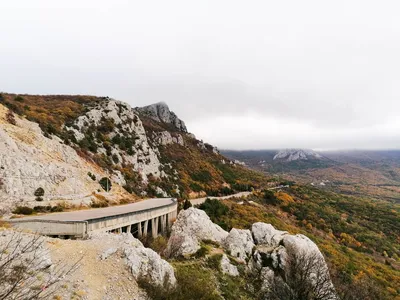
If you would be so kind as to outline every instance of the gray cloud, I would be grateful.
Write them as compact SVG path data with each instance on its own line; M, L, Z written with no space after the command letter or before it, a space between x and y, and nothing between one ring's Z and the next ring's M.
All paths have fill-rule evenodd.
M37 1L19 0L1 4L0 89L6 92L52 94L85 94L106 95L129 102L133 106L146 105L153 102L164 101L180 116L199 137L225 148L270 148L293 147L322 148L399 148L400 116L400 22L397 15L400 5L395 0L378 3L374 1L282 1L127 1Z

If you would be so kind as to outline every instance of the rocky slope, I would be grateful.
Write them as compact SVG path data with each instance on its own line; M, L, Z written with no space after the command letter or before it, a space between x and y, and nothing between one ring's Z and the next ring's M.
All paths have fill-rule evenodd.
M4 230L0 229L0 250L5 250L13 255L1 255L0 260L2 266L11 256L14 265L18 265L24 261L29 263L29 273L36 277L25 281L25 284L42 287L42 299L101 299L105 300L122 299L147 299L145 291L141 290L136 282L145 277L152 285L173 287L177 284L172 266L151 249L144 247L142 243L131 235L125 234L115 235L106 233L93 235L86 240L65 240L46 238L24 233L17 233L11 230ZM13 264L8 267L0 267L8 276L12 276ZM2 291L9 290L8 282L1 280L0 285ZM16 289L20 292L24 283ZM16 296L12 293L9 297Z
M269 293L275 293L278 285L286 288L294 295L298 292L293 284L300 284L306 286L322 299L338 299L330 277L328 267L322 254L314 242L302 234L292 235L284 231L276 230L271 224L261 223L253 223L251 230L239 230L234 228L228 233L217 225L211 222L210 218L202 211L195 208L190 208L180 212L175 223L172 228L171 236L168 242L167 255L174 257L184 256L188 258L192 255L196 255L201 248L202 243L210 243L221 246L224 252L220 262L220 267L223 272L232 276L240 276L246 273L259 278L265 299L269 299ZM236 265L245 265L241 275ZM302 277L300 281L294 282L298 276Z
M304 235L292 235L286 232L277 230L268 223L254 223L250 230L233 229L228 233L212 222L205 212L194 208L190 208L180 212L174 225L168 243L166 254L170 259L164 260L152 249L144 247L142 243L130 234L119 234L99 233L91 235L87 240L65 240L39 237L26 233L17 233L9 229L0 228L0 251L10 254L0 256L0 264L14 254L13 263L30 262L29 274L34 274L35 280L34 285L42 287L42 295L51 291L56 299L148 299L146 294L158 289L162 293L153 299L175 299L174 293L191 293L182 281L182 266L186 268L200 264L198 272L211 272L215 275L208 280L215 281L220 276L238 284L246 283L244 288L251 299L268 299L279 285L289 290L293 289L293 296L298 292L289 280L294 280L293 271L302 276L300 281L294 284L307 286L314 292L324 296L319 299L337 299L324 258L316 245ZM202 258L199 254L205 243L212 246L213 250ZM220 299L224 297L217 288L208 299ZM9 286L6 281L0 281L1 290L6 290ZM13 265L3 270L8 275L13 269ZM67 267L68 272L60 271L59 266ZM227 299L238 299L241 295L233 295ZM198 282L201 278L190 278L194 282ZM216 283L207 282L206 288ZM204 269L204 261L208 264L207 270Z
M85 96L41 96L0 94L0 208L3 212L8 212L16 205L41 206L65 200L70 204L87 205L105 197L107 202L133 201L139 197L169 196L182 197L194 197L207 194L220 195L234 190L236 185L240 190L244 176L238 173L245 172L249 178L253 174L221 156L216 148L196 139L194 135L187 132L185 124L163 103L156 104L134 109L125 103L105 97L101 98Z

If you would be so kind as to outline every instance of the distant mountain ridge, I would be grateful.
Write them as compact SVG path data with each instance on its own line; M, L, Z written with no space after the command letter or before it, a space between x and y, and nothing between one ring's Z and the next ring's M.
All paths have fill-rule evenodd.
M367 195L376 199L383 199L400 203L400 150L361 150L325 151L320 153L311 150L295 149L288 150L265 150L243 151L224 150L220 153L234 160L237 159L245 162L247 166L266 173L270 175L281 176L303 184L309 184L320 188L329 189L346 194L363 196Z
M273 158L273 160L282 160L290 162L292 161L301 160L317 159L321 159L324 157L323 156L312 150L306 149L283 149L285 150L280 150Z

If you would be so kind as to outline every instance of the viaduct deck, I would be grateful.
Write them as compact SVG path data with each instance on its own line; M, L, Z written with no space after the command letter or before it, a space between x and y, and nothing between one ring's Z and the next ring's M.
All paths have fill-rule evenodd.
M49 214L22 218L9 221L14 227L39 233L39 234L51 236L61 236L81 238L87 236L90 232L107 231L130 232L137 236L147 235L150 231L153 237L166 230L166 229L176 217L177 213L177 200L173 198L154 198L130 204L118 206L77 211Z

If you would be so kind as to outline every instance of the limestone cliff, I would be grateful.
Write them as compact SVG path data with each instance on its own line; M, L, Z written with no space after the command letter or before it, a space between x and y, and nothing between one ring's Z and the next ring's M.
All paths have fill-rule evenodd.
M160 102L155 104L135 109L140 113L148 116L154 120L160 122L173 125L176 129L183 132L187 132L187 129L184 122L177 117L175 113L170 111L169 108L166 103L162 102Z
M106 97L80 96L43 96L0 94L0 210L7 212L17 205L34 207L58 203L63 200L76 205L87 205L100 199L104 206L106 202L132 201L138 197L186 197L193 194L201 194L222 195L234 192L235 186L242 187L243 180L241 174L233 175L237 171L246 172L219 154L215 147L196 139L194 135L188 133L185 124L168 107L164 102L134 109L126 103ZM41 188L43 195L35 191Z

